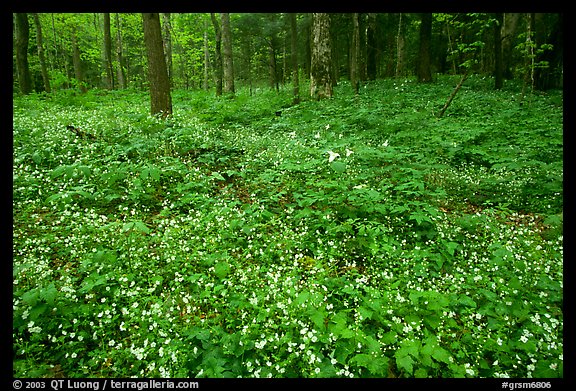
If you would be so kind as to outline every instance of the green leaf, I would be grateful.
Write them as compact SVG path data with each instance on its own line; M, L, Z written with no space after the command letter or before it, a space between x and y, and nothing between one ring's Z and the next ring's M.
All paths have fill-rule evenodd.
M396 363L399 369L401 369L405 371L408 375L412 375L413 370L413 366L414 360L408 355L399 355L401 356L396 356Z
M134 227L139 231L145 234L149 234L150 232L150 230L144 222L140 221L136 221L134 224Z
M224 261L220 261L222 262L218 262L214 267L214 270L217 277L221 279L225 278L229 273L231 269L228 263Z
M336 173L340 174L346 171L346 164L340 161L334 161L330 163L331 167Z
M432 352L432 357L436 360L445 363L450 363L450 354L446 350L439 346L435 346Z
M46 301L47 304L52 305L53 305L58 292L54 285L54 283L50 283L47 287L42 289L40 292L40 298Z

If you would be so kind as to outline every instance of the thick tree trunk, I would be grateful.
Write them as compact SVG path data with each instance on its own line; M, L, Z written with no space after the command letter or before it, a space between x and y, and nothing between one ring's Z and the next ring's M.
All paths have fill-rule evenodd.
M51 91L50 80L48 72L43 45L42 29L39 17L37 13L34 13L33 15L36 31L36 37L38 54L44 86L45 92L50 93Z
M211 13L211 19L215 32L215 67L214 65L215 72L216 96L221 96L223 87L223 68L221 47L222 35L221 29L214 13Z
M312 16L312 29L311 33L312 37L311 58L311 72L310 93L312 98L317 99L329 98L333 96L333 90L331 76L331 53L330 30L330 16L326 13L314 13Z
M104 45L104 64L106 76L106 87L109 89L115 89L114 80L114 75L112 61L112 46L110 26L110 13L103 13Z
M159 14L157 13L142 13L145 45L146 45L148 65L148 74L151 103L151 114L154 115L160 114L163 118L172 114L172 107L170 85L164 53Z
M222 13L221 16L222 32L223 54L223 65L224 87L224 92L233 96L235 92L234 79L232 41L230 21L229 13Z
M366 76L368 80L375 80L377 75L376 54L376 15L377 14L373 13L368 14L368 19L366 33Z
M509 80L513 78L512 65L513 42L516 36L516 32L521 13L505 13L504 16L503 26L502 47L503 69L503 76Z
M421 13L420 39L419 54L417 61L417 78L419 82L432 82L431 63L431 45L432 23L432 13Z
M29 69L28 58L29 25L28 21L28 17L26 13L15 13L16 21L15 25L16 29L16 63L18 74L18 80L20 89L23 94L28 94L32 92L32 82Z
M72 54L74 73L76 81L81 92L84 93L88 90L87 89L84 83L84 79L83 70L81 59L79 46L75 29L72 33L72 49L73 53Z

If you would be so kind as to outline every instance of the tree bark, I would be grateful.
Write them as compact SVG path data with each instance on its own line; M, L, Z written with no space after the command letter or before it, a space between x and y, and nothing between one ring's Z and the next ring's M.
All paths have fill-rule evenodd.
M401 12L399 15L397 37L396 41L397 45L397 59L395 73L395 77L401 77L405 75L406 53L406 47L405 34L406 30L405 26L406 24L403 17L404 16Z
M72 49L73 65L75 77L78 86L81 92L84 93L87 91L84 81L83 69L81 60L80 51L75 28L73 28L72 35Z
M431 65L431 46L432 24L432 13L421 13L420 39L419 54L417 61L417 76L418 82L432 82Z
M517 28L521 15L520 13L504 13L502 44L503 72L503 77L509 80L513 78L512 65L513 42L516 37L516 32Z
M144 37L147 53L149 86L151 101L151 114L166 117L172 114L172 107L170 85L164 53L159 14L157 13L142 13L144 33Z
M221 47L222 35L221 29L214 13L211 13L211 19L215 32L215 68L214 66L215 72L216 96L221 96L223 87L223 68Z
M223 65L224 87L224 92L231 95L235 94L234 77L233 60L232 43L231 30L229 13L222 13L221 16L222 32L223 54Z
M297 28L296 13L290 13L289 16L290 20L291 32L291 52L292 72L293 94L293 103L299 103L300 99L299 94L299 74L298 63Z
M168 76L171 87L172 86L173 80L173 70L172 51L171 26L170 17L170 13L163 13L162 16L163 45L167 67Z
M204 70L203 68L204 74L203 87L204 91L208 91L209 85L209 63L210 59L208 43L208 37L207 20L205 23L203 36L204 52Z
M15 13L16 21L15 25L16 29L16 63L18 75L19 88L23 94L28 94L32 92L32 82L29 69L28 58L29 27L28 17L27 13Z
M120 20L118 12L115 16L116 26L116 41L117 45L116 48L116 52L118 64L118 83L121 88L127 88L127 79L125 69L125 64L123 56L123 51L121 33L121 27Z
M354 12L352 15L352 23L353 27L352 32L351 57L350 64L350 79L355 95L359 95L359 68L360 46L359 14Z
M311 72L310 93L312 98L319 100L325 98L329 98L333 96L333 89L331 77L331 53L330 30L330 16L326 13L314 13L312 16L312 29L311 33L312 37L311 58Z
M377 75L376 54L376 13L369 13L368 17L366 33L366 76L368 80L375 80Z
M106 87L109 89L115 89L114 79L114 75L112 61L112 46L110 26L110 13L103 13L103 17L104 41L104 65L106 73Z
M51 91L50 80L48 72L43 45L42 29L39 17L37 13L34 13L33 15L36 31L36 37L38 54L44 86L45 92L50 93Z

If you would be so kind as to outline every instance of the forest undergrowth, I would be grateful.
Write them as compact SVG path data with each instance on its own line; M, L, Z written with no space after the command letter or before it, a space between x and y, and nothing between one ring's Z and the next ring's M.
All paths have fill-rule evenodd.
M493 92L491 79L470 76L441 120L435 117L459 79L441 76L434 84L418 84L412 79L393 79L367 84L356 98L346 81L336 87L334 99L293 103L289 91L239 90L233 100L200 91L173 91L174 116L165 120L150 117L147 93L133 90L14 96L13 123L13 376L20 377L563 377L563 98L561 90L520 97L520 86ZM94 137L80 137L66 128L71 124Z

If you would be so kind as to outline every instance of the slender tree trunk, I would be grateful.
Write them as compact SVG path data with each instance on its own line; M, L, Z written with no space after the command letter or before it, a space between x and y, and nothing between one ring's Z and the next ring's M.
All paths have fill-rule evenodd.
M420 39L419 54L417 61L417 77L419 82L432 82L431 65L431 45L432 23L432 13L421 13Z
M163 44L165 56L167 67L168 76L171 87L173 82L173 72L172 49L171 26L170 17L170 13L162 13L162 22L163 40Z
M82 93L86 93L87 89L84 83L84 77L79 46L75 29L72 32L72 55L74 71L75 78L77 82L79 88Z
M216 96L221 96L223 87L223 68L221 47L222 35L221 29L214 13L211 13L211 19L215 32L215 72Z
M311 33L312 37L311 58L311 72L310 93L312 98L317 99L329 98L333 96L333 89L331 77L331 53L330 30L330 16L326 13L314 13L312 16L312 29Z
M149 85L151 101L151 114L154 115L160 114L163 118L172 114L172 105L169 78L164 53L159 14L157 13L142 13L144 33L144 39L147 52Z
M112 61L112 46L110 26L110 13L103 13L104 45L104 64L106 72L106 85L108 89L115 89L114 80L114 75Z
M208 36L207 23L205 23L203 36L204 50L204 74L203 87L204 91L208 91L209 85L209 63L210 59L208 43Z
M358 13L352 13L352 23L353 27L352 32L352 36L350 68L350 79L355 95L359 95L359 67L360 45L359 17Z
M127 79L125 69L125 62L123 57L123 53L121 33L121 27L119 15L117 12L115 16L116 26L116 52L118 64L118 82L119 86L123 89L127 87Z
M270 88L279 91L278 84L277 72L276 55L276 50L273 35L269 39L268 47L269 57L269 76Z
M496 22L494 26L494 67L495 89L502 89L503 85L503 71L502 44L502 40L501 33L503 22L503 13L496 13L495 16Z
M406 53L405 31L406 31L404 19L402 13L400 13L399 16L397 37L396 41L397 45L397 59L395 73L395 77L401 77L405 75Z
M223 54L223 65L224 87L224 92L231 95L235 94L234 78L233 59L231 30L229 13L222 13L221 16L222 32Z
M33 15L36 31L36 37L38 54L44 86L45 92L50 93L51 91L49 74L48 74L46 62L43 45L43 41L41 25L39 17L37 13L34 13Z
M300 99L299 94L299 82L298 55L298 44L296 13L290 13L289 16L290 20L291 32L291 52L292 72L293 94L293 104L299 103Z
M16 29L16 63L18 74L19 87L23 94L28 94L32 92L32 82L29 69L28 58L29 27L28 17L27 13L15 13L16 21L15 25Z

